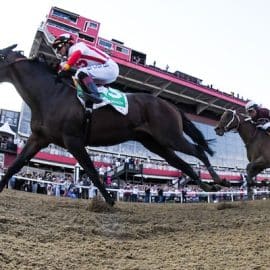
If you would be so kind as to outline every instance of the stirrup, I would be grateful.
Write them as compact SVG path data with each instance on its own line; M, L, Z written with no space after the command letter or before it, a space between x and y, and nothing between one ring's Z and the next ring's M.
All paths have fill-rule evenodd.
M86 107L85 108L85 114L86 118L90 118L92 114L93 110L92 108Z
M92 102L98 104L98 103L102 103L103 101L103 99L92 93L91 94L85 93L85 97L91 101Z
M85 102L84 98L78 95L77 96L77 97L83 107L86 108L85 103Z

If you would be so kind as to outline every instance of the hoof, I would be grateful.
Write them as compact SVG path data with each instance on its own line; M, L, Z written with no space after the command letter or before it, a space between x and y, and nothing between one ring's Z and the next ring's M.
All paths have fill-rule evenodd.
M4 181L0 181L0 192L2 192L5 186L6 185L2 182Z
M210 185L210 184L205 183L201 183L200 187L206 192L216 192L221 190L221 186L217 184Z
M109 205L113 207L115 203L115 201L113 200L109 200L111 201L107 202Z
M203 190L203 191L207 192L211 192L212 190L212 186L206 183L202 182L200 185L200 186Z
M223 180L222 180L220 184L222 186L227 187L231 187L231 183L229 181Z
M212 192L216 192L220 191L222 187L220 185L216 184L215 183L212 187L212 191L211 189Z
M113 207L115 203L115 201L111 196L108 198L106 198L106 203L111 206Z

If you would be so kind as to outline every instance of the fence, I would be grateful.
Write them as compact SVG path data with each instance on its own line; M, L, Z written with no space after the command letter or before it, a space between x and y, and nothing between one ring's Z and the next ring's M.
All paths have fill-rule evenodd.
M168 192L163 192L163 198L162 202L177 202L181 203L188 202L197 202L204 201L209 203L212 202L216 202L225 200L228 201L243 200L247 199L247 190L241 191L227 191L211 192L191 191L187 191L185 195L182 191ZM117 201L123 200L124 201L140 202L141 201L149 203L157 202L161 202L157 191L151 192L147 197L144 191L139 190L135 193L131 190L121 189L107 188L108 191L112 193ZM54 187L59 186L65 186L65 183L58 183L45 180L35 179L26 177L18 176L14 176L15 178L27 181L40 183L50 185ZM253 189L252 200L261 199L270 197L270 190L259 190ZM93 193L93 191L98 189L94 186L84 186L77 184L74 187L80 190L87 189Z

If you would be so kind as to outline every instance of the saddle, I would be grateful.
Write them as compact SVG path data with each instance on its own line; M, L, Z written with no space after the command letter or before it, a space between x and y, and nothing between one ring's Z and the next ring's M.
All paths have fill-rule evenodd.
M116 89L110 88L112 87L99 86L98 89L100 96L103 100L103 102L99 103L95 103L90 95L87 95L80 85L78 81L73 77L72 77L74 85L76 89L77 93L77 97L85 110L87 111L87 110L91 112L96 109L103 107L107 105L111 105L114 109L124 115L128 114L128 102L126 94Z

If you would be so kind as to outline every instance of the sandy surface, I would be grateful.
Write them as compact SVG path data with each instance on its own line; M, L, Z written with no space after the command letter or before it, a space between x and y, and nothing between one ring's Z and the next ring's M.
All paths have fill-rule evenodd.
M119 203L111 210L99 203L93 204L86 200L74 200L62 198L57 198L9 190L5 190L0 196L0 269L71 269L128 269L241 269L270 269L270 200L230 204L224 209L218 211L220 204L143 204Z

